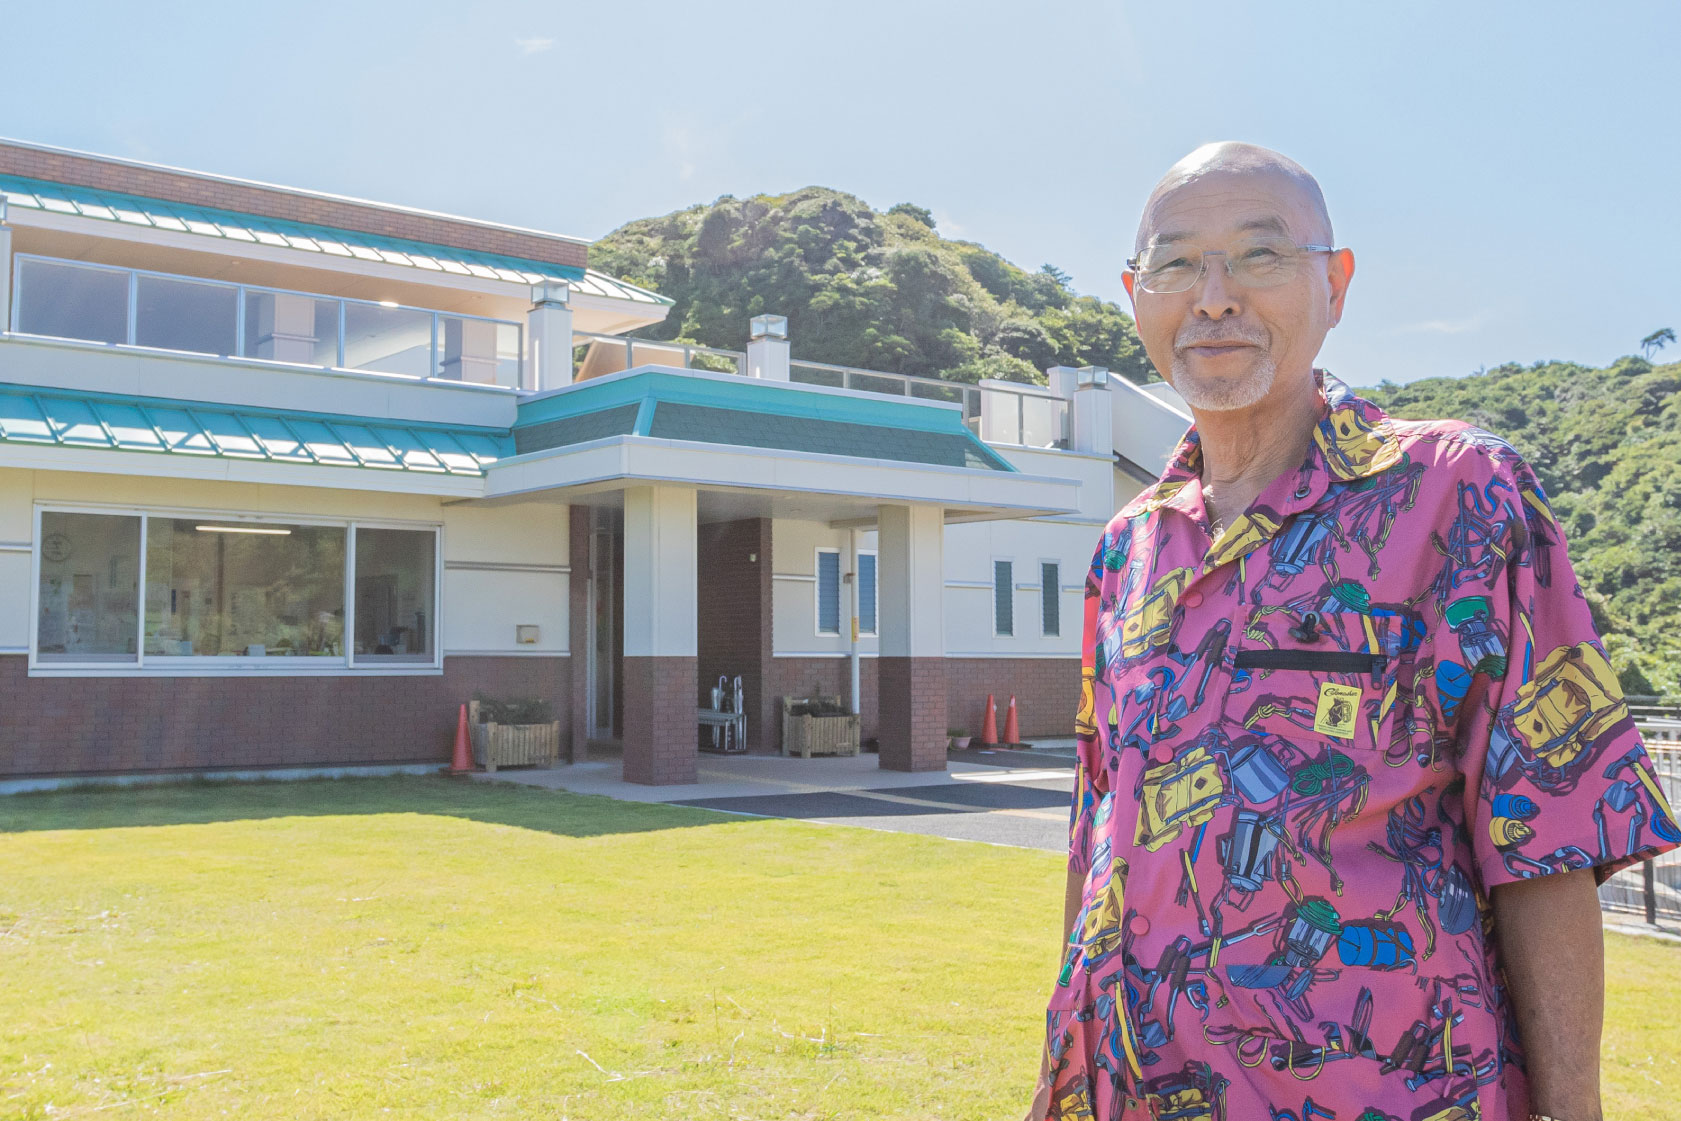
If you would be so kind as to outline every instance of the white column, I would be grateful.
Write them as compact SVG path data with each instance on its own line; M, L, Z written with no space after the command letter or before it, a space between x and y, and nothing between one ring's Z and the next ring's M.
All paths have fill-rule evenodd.
M878 507L877 618L880 657L944 658L944 624L943 511L940 507L884 505Z
M317 344L316 331L316 298L309 296L278 292L263 294L263 298L251 301L254 311L246 325L246 337L254 357L303 364L314 364ZM337 346L330 338L326 341L330 347Z
M12 292L11 285L13 268L12 257L12 229L6 221L6 199L0 194L0 332L12 330L11 317Z
M698 655L697 592L697 495L696 488L660 485L628 487L624 493L624 656L629 657L694 657Z
M1110 376L1107 368L1097 366L1078 368L1057 366L1047 370L1048 386L1069 403L1069 450L1110 456L1114 453L1113 427L1113 407L1108 385Z
M573 378L573 317L569 303L570 287L562 282L537 285L532 288L533 305L527 316L527 349L523 388L534 390L549 390L571 385Z
M786 382L790 380L790 343L787 336L787 317L771 315L759 315L750 320L750 335L747 351L747 375L756 378Z

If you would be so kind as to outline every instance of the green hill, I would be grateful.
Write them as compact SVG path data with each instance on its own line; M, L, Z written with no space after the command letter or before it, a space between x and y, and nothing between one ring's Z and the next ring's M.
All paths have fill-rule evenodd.
M1604 370L1554 362L1525 367L1510 364L1468 377L1432 379L1362 391L1397 415L1412 418L1456 417L1509 439L1536 468L1566 534L1578 575L1627 691L1635 693L1681 693L1681 432L1681 363L1655 367L1639 357L1628 357Z
M1040 383L1049 365L1103 365L1138 382L1155 380L1128 314L1113 303L1074 293L1067 277L1049 265L1030 273L975 243L943 238L927 210L905 203L881 213L847 193L812 187L779 196L731 197L623 226L591 247L592 266L661 292L677 301L669 318L645 335L740 350L750 316L768 312L788 316L795 358L972 382L984 376ZM1508 438L1536 466L1570 541L1572 556L1625 686L1632 693L1681 694L1681 387L1681 363L1658 367L1631 356L1604 370L1561 363L1503 366L1475 376L1430 379L1364 391L1401 417L1463 419Z
M1029 273L977 244L943 238L928 210L905 203L879 213L852 195L812 186L780 196L726 197L667 215L632 222L593 244L591 266L658 291L677 301L666 321L643 334L735 350L744 347L749 317L765 313L787 315L795 358L970 382L986 377L1042 383L1049 365L1101 365L1137 381L1156 380L1135 334L1131 317L1113 303L1074 293L1067 277L1050 266Z

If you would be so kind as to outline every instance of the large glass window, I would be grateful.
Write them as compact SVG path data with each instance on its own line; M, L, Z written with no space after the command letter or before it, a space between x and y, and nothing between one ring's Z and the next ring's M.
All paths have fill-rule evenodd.
M356 660L432 662L434 654L435 533L428 531L370 528L357 528L355 541L355 654Z
M432 315L428 312L347 301L344 306L344 367L353 370L365 370L424 377L432 375Z
M23 259L18 262L17 322L14 329L22 333L113 344L128 343L129 272L43 260Z
M337 526L234 523L212 519L151 517L147 529L147 602L145 646L147 656L337 657L343 655L345 530Z
M339 301L294 293L248 290L246 294L244 353L246 357L331 367L338 365Z
M132 662L136 660L139 548L141 524L140 517L58 512L42 512L39 549L39 607L37 629L37 656L43 662Z
M223 356L235 355L238 349L238 288L142 274L136 277L136 300L135 341L137 345Z

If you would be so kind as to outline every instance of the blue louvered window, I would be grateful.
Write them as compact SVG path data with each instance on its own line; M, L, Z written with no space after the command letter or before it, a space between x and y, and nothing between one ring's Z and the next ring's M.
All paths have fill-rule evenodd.
M994 560L994 625L995 635L1002 637L1013 636L1013 562L1006 560Z
M877 633L877 554L861 552L858 556L859 588L859 627L861 633L873 635Z
M1056 562L1041 562L1041 590L1043 635L1049 637L1060 635L1060 611L1059 566Z
M839 634L841 612L840 589L840 555L838 550L818 550L816 558L816 598L817 630L819 634Z

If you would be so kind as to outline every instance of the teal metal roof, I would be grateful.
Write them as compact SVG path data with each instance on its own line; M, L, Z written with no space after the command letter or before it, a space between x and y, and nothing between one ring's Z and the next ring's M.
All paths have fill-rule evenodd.
M8 205L235 241L447 273L528 284L563 281L582 292L669 306L671 299L605 275L579 268L241 213L23 177L0 175L0 190Z
M738 377L706 378L655 369L616 376L599 384L588 382L520 403L513 433L516 453L524 454L616 435L626 435L1010 472L1016 469L966 428L960 411L892 397L828 393L804 387Z
M512 441L503 430L368 421L362 418L244 408L107 394L54 392L14 385L0 387L0 444L28 444L256 460L290 464L369 468L479 477L494 462L513 453Z

